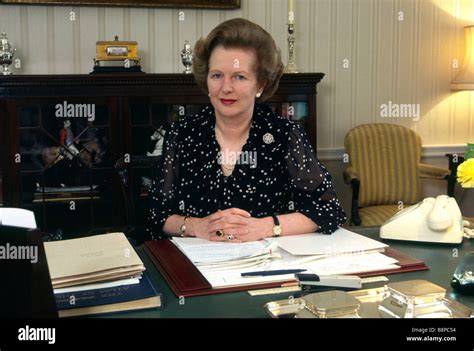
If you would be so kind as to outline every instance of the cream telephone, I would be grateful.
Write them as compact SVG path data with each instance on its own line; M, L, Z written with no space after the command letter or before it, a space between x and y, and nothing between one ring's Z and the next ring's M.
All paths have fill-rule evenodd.
M460 210L454 198L449 197L445 195L440 195L435 198L430 197L425 199L419 203L400 211L381 226L380 233L380 237L384 239L389 239L415 241L458 244L462 242L464 231L464 224Z

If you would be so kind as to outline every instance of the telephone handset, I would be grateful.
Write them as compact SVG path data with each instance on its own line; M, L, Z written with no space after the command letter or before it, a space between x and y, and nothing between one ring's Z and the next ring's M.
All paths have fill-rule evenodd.
M419 203L409 207L399 212L382 225L380 232L380 237L387 239L418 241L444 243L461 243L463 236L463 222L460 210L454 198L449 197L445 195L440 195L435 199L430 197L425 199Z
M444 231L448 229L453 223L450 212L446 207L448 206L448 196L444 195L441 195L436 198L433 207L427 218L427 224L429 228L435 231Z

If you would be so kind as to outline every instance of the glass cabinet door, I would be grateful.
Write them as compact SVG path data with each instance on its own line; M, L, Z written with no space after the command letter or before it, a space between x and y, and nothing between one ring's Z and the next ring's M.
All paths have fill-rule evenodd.
M134 221L133 225L141 234L147 224L146 217L148 210L148 193L153 179L157 174L159 161L163 151L163 146L166 134L170 129L172 123L180 119L201 111L204 106L203 104L186 104L157 102L152 99L130 99L128 112L129 120L124 123L130 127L125 129L129 140L129 145L125 148L130 157L130 163L126 166L129 173L128 183L131 189L132 202L131 215Z
M19 180L21 197L20 206L34 211L39 225L45 233L62 234L64 239L107 230L116 224L112 216L115 212L113 182L112 144L115 136L111 129L112 121L117 116L112 116L109 102L106 98L102 101L83 99L43 99L39 101L17 105L18 147Z

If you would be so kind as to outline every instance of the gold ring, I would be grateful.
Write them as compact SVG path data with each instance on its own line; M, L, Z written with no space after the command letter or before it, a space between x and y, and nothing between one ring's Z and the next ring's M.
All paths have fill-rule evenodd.
M217 229L216 234L218 237L222 237L226 234L222 231L224 230L218 230Z

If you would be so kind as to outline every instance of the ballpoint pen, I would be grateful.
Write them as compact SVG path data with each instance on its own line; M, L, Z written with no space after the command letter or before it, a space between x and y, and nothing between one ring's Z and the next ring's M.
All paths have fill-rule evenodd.
M281 270L271 270L261 271L245 272L241 273L241 276L244 277L261 276L278 275L291 274L300 273L306 271L306 269L283 269Z

